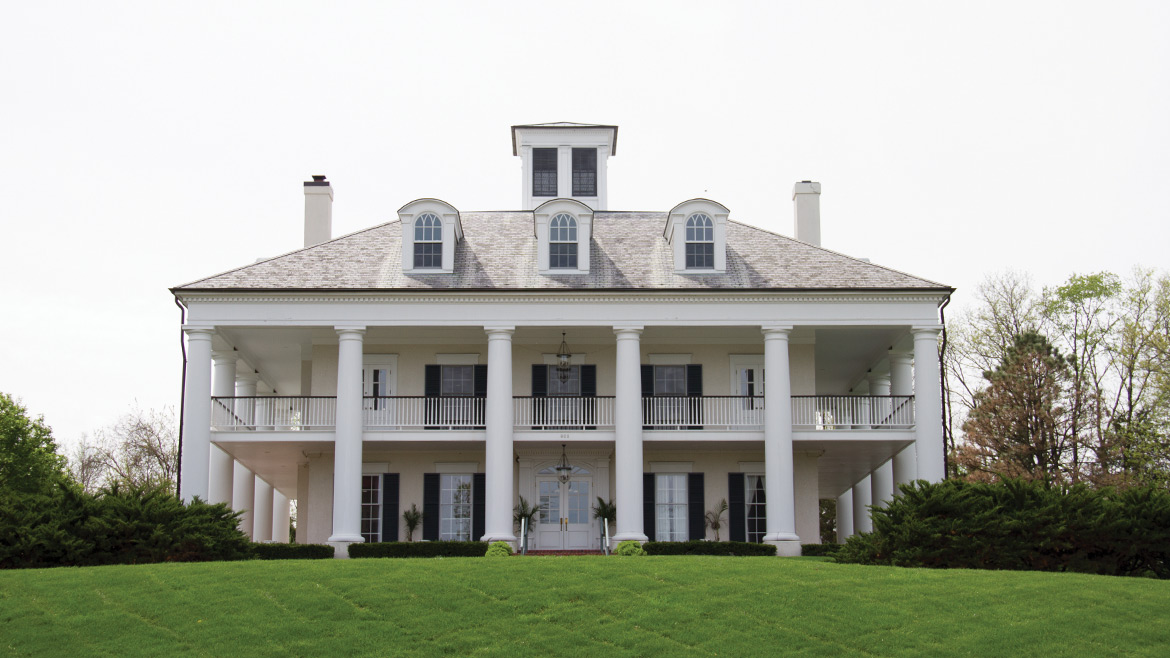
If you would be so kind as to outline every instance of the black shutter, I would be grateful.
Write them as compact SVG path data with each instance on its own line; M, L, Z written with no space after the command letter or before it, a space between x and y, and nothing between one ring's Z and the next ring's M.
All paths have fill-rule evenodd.
M728 473L728 480L729 493L728 498L729 504L728 535L729 541L746 541L746 530L745 523L746 519L745 500L745 477L743 473Z
M702 429L702 403L701 398L703 394L702 373L702 366L698 364L686 366L686 374L687 396L696 399L686 401L690 404L689 415L692 423L696 423L686 428L694 430Z
M644 533L650 541L655 541L656 532L655 529L655 475L652 473L644 473L643 480Z
M580 365L580 372L581 395L586 398L592 398L596 397L597 391L597 378L596 365ZM587 429L596 429L596 413L597 409L595 400L582 401L584 410L583 419Z
M382 525L381 542L399 541L399 473L387 473L383 475L382 514Z
M434 541L439 539L440 517L440 475L436 473L425 473L423 487L423 518L422 527L424 540Z
M473 393L476 397L484 399L476 403L474 414L474 421L476 425L476 429L484 429L485 421L486 401L486 397L488 385L487 373L488 365L475 365L473 373ZM511 396L510 391L506 395Z
M486 532L485 528L486 492L486 481L484 472L473 474L472 529L471 541L480 541Z
M537 397L542 397L547 396L548 384L548 366L544 364L532 364L532 396Z
M428 398L437 398L441 396L442 388L442 373L440 365L424 365L424 395ZM438 400L426 399L424 403L425 407L424 412L427 429L437 429L437 427L431 427L440 423L441 417L440 411L442 403Z
M641 365L641 390L642 398L641 403L643 422L646 422L647 413L650 403L645 399L654 395L654 365ZM644 425L642 429L651 429L649 425Z
M704 473L689 473L688 478L688 514L689 540L700 540L705 538L706 532L705 516Z

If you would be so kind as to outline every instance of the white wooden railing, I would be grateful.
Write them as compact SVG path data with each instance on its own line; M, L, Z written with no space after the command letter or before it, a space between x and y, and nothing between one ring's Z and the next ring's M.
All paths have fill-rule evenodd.
M211 427L217 431L294 431L333 430L336 417L336 398L331 396L211 397ZM909 429L915 425L914 396L792 396L793 428L828 430ZM642 398L643 428L650 429L762 430L764 419L764 398L760 396L704 396L700 397L646 397ZM366 429L378 430L482 429L485 423L486 397L443 397L397 396L363 398L363 418ZM587 397L546 397L514 396L514 428L546 430L608 430L614 427L615 399L611 396Z
M612 429L614 425L614 397L554 396L547 397L518 396L514 398L514 424L517 429Z
M793 426L799 428L823 430L906 429L913 427L915 422L914 396L793 396Z

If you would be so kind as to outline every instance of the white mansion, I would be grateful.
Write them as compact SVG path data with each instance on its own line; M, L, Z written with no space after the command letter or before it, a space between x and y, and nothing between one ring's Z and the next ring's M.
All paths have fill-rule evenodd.
M714 539L702 520L723 499L730 504L721 538L772 543L781 555L799 555L800 543L819 543L818 499L837 498L840 536L869 529L868 506L890 500L899 482L944 478L938 348L939 310L952 288L820 248L819 183L804 181L794 185L795 240L735 222L726 207L710 199L688 199L663 212L609 211L606 161L617 153L617 126L559 123L512 126L513 151L523 162L522 210L502 212L462 211L439 199L421 198L402 206L396 220L338 238L331 238L332 185L321 175L305 183L305 248L171 289L187 313L180 495L233 504L256 541L287 539L289 500L297 500L297 542L332 543L341 555L348 543L405 540L404 509L424 511L415 539L517 540L512 511L521 497L542 507L530 538L537 550L597 549L602 531L591 510L599 497L617 503L613 540Z

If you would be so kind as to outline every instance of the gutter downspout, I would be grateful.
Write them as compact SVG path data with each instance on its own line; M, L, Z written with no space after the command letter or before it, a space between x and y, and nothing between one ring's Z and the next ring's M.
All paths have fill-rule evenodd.
M181 488L182 468L183 432L183 421L185 406L185 397L186 375L188 362L185 341L185 335L181 327L185 325L186 309L176 296L175 302L181 311L181 320L180 343L183 360L179 423L178 436L178 448L176 482L176 496L180 495Z
M945 322L945 309L952 299L949 294L939 308L940 321L942 325L942 340L939 352L940 378L940 393L942 400L943 416L941 420L943 426L942 431L944 442L944 479L948 478L951 468L949 453L949 448L955 447L948 420L949 416L949 397L947 393L947 376L945 358L947 346L947 334Z

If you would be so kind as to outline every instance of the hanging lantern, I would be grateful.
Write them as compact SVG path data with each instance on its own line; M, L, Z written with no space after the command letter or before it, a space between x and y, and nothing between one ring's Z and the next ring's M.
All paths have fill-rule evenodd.
M562 454L560 462L555 468L560 482L565 483L570 481L573 467L569 463L565 449L566 444L562 444Z
M571 371L571 363L572 355L565 340L565 332L562 332L562 341L558 350L557 356L557 364L556 369L558 378L561 383L565 383L570 379Z

